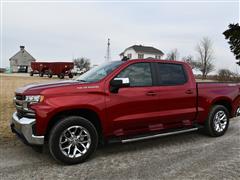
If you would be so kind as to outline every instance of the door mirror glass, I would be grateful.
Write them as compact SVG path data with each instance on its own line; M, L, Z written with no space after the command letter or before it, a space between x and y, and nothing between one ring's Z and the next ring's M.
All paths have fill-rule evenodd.
M113 92L117 93L119 89L120 88L124 87L128 87L130 84L129 82L129 78L115 78L110 82L111 88L111 92Z
M110 85L114 87L121 88L121 87L125 87L129 86L129 78L115 78L111 81Z

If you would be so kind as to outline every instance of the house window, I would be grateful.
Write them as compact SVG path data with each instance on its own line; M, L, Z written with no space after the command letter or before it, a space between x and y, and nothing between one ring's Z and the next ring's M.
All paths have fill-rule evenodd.
M132 54L127 54L127 56L130 60L132 58Z
M144 54L138 54L138 59L143 59L144 58Z
M155 59L161 59L161 56L159 55L155 55Z

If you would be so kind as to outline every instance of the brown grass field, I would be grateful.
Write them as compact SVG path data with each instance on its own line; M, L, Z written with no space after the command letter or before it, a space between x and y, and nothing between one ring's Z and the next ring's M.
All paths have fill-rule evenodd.
M41 78L36 75L35 74L35 77L26 76L28 75L23 76L11 74L10 75L0 74L0 144L2 143L6 143L14 139L15 139L15 137L11 132L9 125L11 118L12 114L15 110L14 104L13 103L14 93L17 88L25 85L31 83L36 83L53 81L60 80L56 78L50 79L46 77Z

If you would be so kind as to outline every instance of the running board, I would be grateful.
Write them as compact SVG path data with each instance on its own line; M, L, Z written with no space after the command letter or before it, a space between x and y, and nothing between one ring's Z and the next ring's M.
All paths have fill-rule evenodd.
M128 139L124 139L120 141L123 143L133 142L137 141L150 139L154 138L167 136L172 135L183 133L195 131L196 131L200 128L192 128L190 129L186 129L177 131L164 133L151 135L146 136L138 137Z

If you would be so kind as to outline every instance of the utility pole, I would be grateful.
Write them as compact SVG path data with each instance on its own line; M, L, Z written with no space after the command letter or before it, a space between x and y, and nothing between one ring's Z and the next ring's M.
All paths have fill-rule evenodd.
M110 40L108 37L107 49L107 53L105 57L106 62L107 61L111 61L110 47Z

